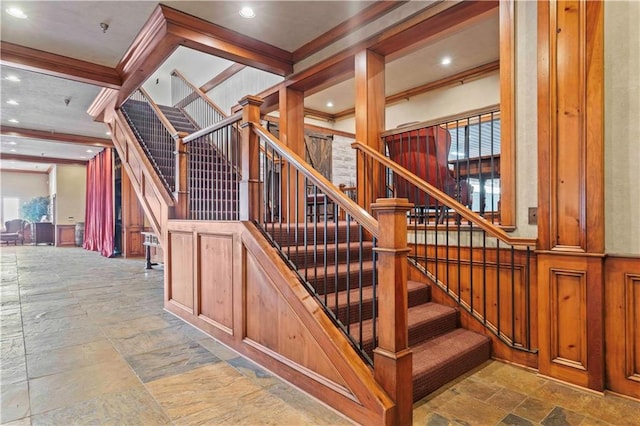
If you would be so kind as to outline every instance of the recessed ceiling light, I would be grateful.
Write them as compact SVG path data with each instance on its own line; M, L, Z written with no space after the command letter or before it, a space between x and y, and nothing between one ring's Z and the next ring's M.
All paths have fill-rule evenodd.
M10 152L16 152L16 149L10 149Z
M78 158L82 159L86 159L88 157L84 156L81 156Z
M110 136L111 134L112 133L108 131L107 130L106 135Z
M20 104L16 101L12 99L9 100L5 103L12 105L18 105Z
M11 7L6 9L7 13L8 13L12 16L16 17L17 18L23 19L27 18L27 15L20 9L16 7Z
M93 150L87 149L89 150L86 150L87 153L93 153Z
M247 18L253 18L256 16L254 10L250 7L246 6L242 8L239 13L242 17Z
M12 123L18 123L20 122L16 119L9 119L8 121Z
M6 77L5 78L5 79L13 82L18 82L22 81L16 76L14 75L10 75Z
M444 65L449 65L452 61L450 57L445 57L441 60L441 64Z
M334 106L333 102L329 101L326 104L327 107L332 108Z
M13 141L8 142L9 145L16 145L17 143Z

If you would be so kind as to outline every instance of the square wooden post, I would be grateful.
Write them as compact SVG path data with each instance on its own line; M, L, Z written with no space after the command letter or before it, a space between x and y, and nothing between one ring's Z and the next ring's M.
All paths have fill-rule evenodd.
M240 161L242 178L240 184L240 220L247 221L260 221L261 198L260 169L260 143L258 135L251 128L251 122L259 123L260 119L260 107L264 101L261 98L253 96L247 96L238 101L242 108L242 115L240 151L241 160Z
M176 200L175 217L181 219L187 219L189 214L189 199L188 176L188 146L183 143L183 138L187 136L187 133L179 132L175 140L175 189L174 196Z
M378 199L371 207L378 220L380 233L376 251L378 258L378 345L374 350L374 376L396 404L395 425L411 425L413 409L412 353L408 345L408 299L407 282L408 272L407 255L410 250L407 245L406 214L414 206L406 199Z

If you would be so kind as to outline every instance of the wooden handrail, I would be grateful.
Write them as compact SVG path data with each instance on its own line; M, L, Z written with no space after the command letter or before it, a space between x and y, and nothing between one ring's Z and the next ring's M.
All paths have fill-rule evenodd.
M269 141L274 149L283 159L291 164L314 184L327 196L335 202L369 232L375 237L379 238L378 222L371 215L343 193L328 180L318 172L307 165L304 160L272 135L271 133L258 123L252 122L250 124L254 132L259 136Z
M183 139L183 143L187 144L188 143L196 139L209 134L241 120L242 118L242 112L240 111L214 124L190 134Z
M190 81L185 78L183 74L176 69L171 72L171 75L175 75L178 77L193 90L193 93L197 94L201 98L220 114L224 117L228 117L226 113L223 112L221 108L214 103L208 96L197 87L193 85Z
M476 117L489 114L500 110L500 105L496 104L478 109L468 111L461 113L423 122L397 128L385 131L379 136L385 137L406 132L440 125L459 120L465 120L471 117L475 118Z
M533 238L512 237L500 228L480 217L477 214L448 195L440 191L432 185L426 182L410 171L396 163L369 147L359 142L355 142L351 144L352 148L359 150L393 171L393 173L401 177L411 184L428 194L442 204L452 209L459 215L480 228L492 236L507 244L517 246L536 246L537 240Z
M155 114L169 133L171 137L175 139L179 137L177 131L162 112L156 103L152 99L146 91L141 87L138 89L145 98L153 110Z

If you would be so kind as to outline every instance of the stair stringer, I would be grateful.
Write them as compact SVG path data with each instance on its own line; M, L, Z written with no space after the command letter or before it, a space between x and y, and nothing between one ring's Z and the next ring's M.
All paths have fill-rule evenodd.
M168 219L172 217L176 203L172 195L166 188L157 174L153 166L147 157L121 111L116 110L111 119L107 124L110 129L114 146L120 156L123 168L129 177L138 199L150 223L162 246L165 244L164 227Z
M169 221L166 255L168 259L165 308L272 372L357 422L361 424L393 424L395 404L374 378L373 371L359 356L346 337L329 318L275 249L252 222L179 221ZM191 252L193 269L185 268L185 252Z
M420 269L410 262L408 262L408 279L426 284L431 287L431 293L432 301L443 305L452 307L457 309L459 313L459 324L461 328L485 335L491 339L491 348L492 358L499 359L527 367L537 369L538 361L537 354L519 351L510 347L493 333L488 330L480 321L465 309L460 309L457 302L454 298L453 294L449 294L442 288L434 283L432 279L424 274Z

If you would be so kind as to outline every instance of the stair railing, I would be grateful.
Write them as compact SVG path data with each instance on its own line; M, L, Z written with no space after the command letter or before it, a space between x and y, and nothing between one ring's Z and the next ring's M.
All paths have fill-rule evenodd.
M188 160L187 186L189 193L189 218L193 220L239 220L239 185L241 177L240 164L239 122L242 118L242 113L237 113L225 119L185 137L183 142L188 151Z
M535 262L531 262L532 250L535 250L536 240L531 238L514 238L436 187L422 180L415 174L367 146L355 141L351 146L364 155L368 168L383 167L385 176L394 175L411 185L415 200L431 200L422 213L426 215L442 209L451 210L456 220L450 220L434 221L427 226L415 220L416 208L406 218L409 244L411 251L408 256L410 261L463 308L470 313L488 329L512 348L532 352L538 351L533 347L534 339L531 329L533 323L531 277ZM395 196L397 188L387 183L388 196Z
M172 103L184 113L198 129L204 129L221 121L227 117L220 107L215 104L207 95L189 81L177 70L171 71L171 89Z
M176 188L176 142L183 135L176 131L173 126L144 89L140 88L132 94L122 106L121 110L128 123L136 136L147 156L169 191L175 194Z
M501 153L501 125L499 105L426 122L404 125L383 133L382 137L385 148L385 155L395 162L412 171L424 180L435 185L472 210L494 223L500 223ZM414 189L397 176L386 175L386 186L395 185L396 191L406 196ZM437 216L421 216L419 210L414 217L423 221L436 220ZM422 205L416 202L416 209L423 209Z

